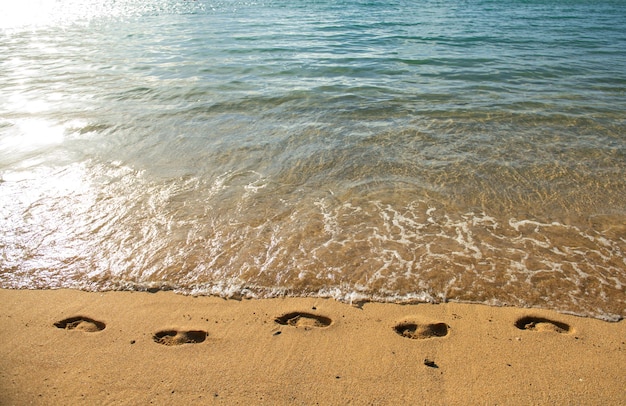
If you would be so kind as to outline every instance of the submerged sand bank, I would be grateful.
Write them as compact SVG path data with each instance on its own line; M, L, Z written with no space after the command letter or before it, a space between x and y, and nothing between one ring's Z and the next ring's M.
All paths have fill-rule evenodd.
M407 305L368 303L359 308L328 299L300 298L233 301L210 297L187 297L168 292L149 293L131 292L89 293L69 290L47 291L0 290L0 405L43 404L106 404L358 404L506 404L626 404L626 322L612 323L532 309L498 308L469 304Z

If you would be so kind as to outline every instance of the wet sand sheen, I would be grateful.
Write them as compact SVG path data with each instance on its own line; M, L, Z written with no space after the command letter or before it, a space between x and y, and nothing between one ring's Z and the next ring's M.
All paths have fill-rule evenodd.
M396 404L401 401L422 404L625 404L626 325L532 309L502 308L456 303L406 305L366 303L359 307L319 298L296 298L235 301L211 297L189 297L167 292L148 293L132 292L90 293L75 291L0 290L3 307L0 316L0 404L69 404L86 400L97 403L132 404L212 403L223 404Z

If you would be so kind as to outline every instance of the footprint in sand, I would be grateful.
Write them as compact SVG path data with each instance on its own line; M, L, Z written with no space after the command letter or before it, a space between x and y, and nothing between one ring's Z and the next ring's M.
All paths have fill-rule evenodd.
M292 312L276 318L275 322L282 325L287 325L297 327L301 327L305 329L329 327L332 323L332 320L327 317L304 312Z
M163 330L154 334L153 339L156 343L168 346L187 344L192 344L204 342L208 336L207 332L199 330L184 331L172 330Z
M515 325L518 329L525 330L544 332L554 332L558 333L565 334L570 332L571 328L568 324L544 318L531 316L527 316L516 320Z
M76 316L59 321L53 324L58 328L68 330L74 330L86 332L96 332L104 330L106 326L105 323L87 317L81 316Z
M401 336L412 339L425 339L435 337L443 337L448 335L449 326L444 323L423 323L423 324L411 322L403 322L394 326L394 331Z

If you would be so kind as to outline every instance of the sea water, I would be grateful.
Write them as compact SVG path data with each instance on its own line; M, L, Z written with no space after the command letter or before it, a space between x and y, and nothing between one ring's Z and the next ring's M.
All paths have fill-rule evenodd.
M260 0L24 0L0 4L0 288L75 288L93 291L171 289L185 294L233 297L318 296L346 301L465 302L538 307L611 320L623 318L626 309L626 2L607 0L420 0Z

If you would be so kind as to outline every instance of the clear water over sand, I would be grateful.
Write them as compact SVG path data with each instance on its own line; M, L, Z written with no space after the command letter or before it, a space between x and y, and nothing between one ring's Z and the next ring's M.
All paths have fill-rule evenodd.
M615 1L511 1L422 1L228 1L124 0L103 4L97 0L35 1L0 6L0 188L0 288L171 289L186 293L252 297L291 295L331 296L343 300L465 301L540 307L609 319L624 317L626 306L626 4Z

